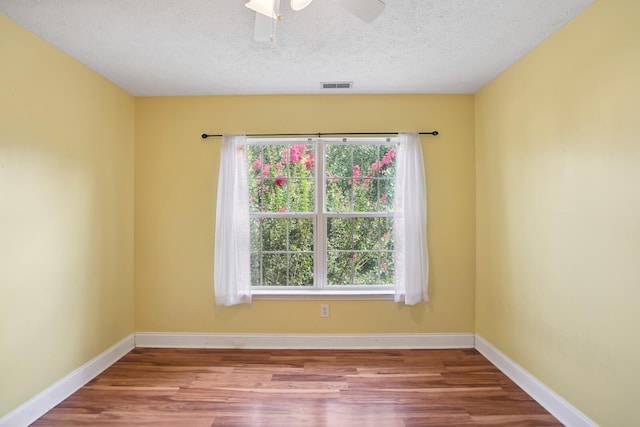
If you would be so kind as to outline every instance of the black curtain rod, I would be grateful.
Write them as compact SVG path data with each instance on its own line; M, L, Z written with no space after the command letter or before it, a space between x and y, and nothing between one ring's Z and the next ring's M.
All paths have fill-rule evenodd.
M394 135L399 132L348 132L346 133L296 133L274 134L247 134L246 137L285 137L296 136L317 137L319 138L323 136L348 136L365 135L369 136L374 135ZM215 137L221 137L224 135L218 134L203 134L200 136L204 139ZM433 131L431 132L419 132L419 135L431 135L435 136L439 135L439 131Z

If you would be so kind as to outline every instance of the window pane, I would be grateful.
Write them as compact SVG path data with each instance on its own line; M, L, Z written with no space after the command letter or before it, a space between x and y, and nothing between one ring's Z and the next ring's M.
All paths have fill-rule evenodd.
M327 246L328 250L347 250L352 249L352 220L348 218L327 218Z
M313 178L314 174L315 160L313 146L305 144L294 144L284 148L286 149L283 152L283 165L288 165L289 177L292 178Z
M263 286L284 286L287 282L287 254L263 254L262 258L263 264Z
M378 230L379 218L354 218L353 231L353 249L360 250L375 250L378 246ZM350 249L348 248L340 248L343 249Z
M330 285L336 285L353 284L353 259L355 254L348 252L329 252L327 262L327 283Z
M289 225L289 250L294 251L313 251L314 233L312 219L291 219Z
M289 260L289 284L295 286L311 286L314 284L313 277L314 268L313 263L313 254L291 254Z
M380 205L380 212L392 212L394 209L394 203L395 181L392 179L380 179L380 197L379 201Z
M263 212L282 212L286 211L287 201L287 188L288 178L267 178L255 180L257 189L256 196L258 199L258 208L254 211Z
M353 212L376 212L378 209L378 189L376 180L369 177L353 178L353 193L354 201Z
M394 251L393 230L393 218L379 218L377 230L379 241L379 249L389 251Z
M314 286L314 235L313 220L309 218L253 218L251 222L251 245L252 249L251 264L251 286Z
M380 261L379 265L380 271L380 284L394 284L394 258L393 253L389 252L382 252L380 255Z
M392 218L329 218L327 222L328 274L328 284L332 285L345 284L364 285L385 284L393 284L393 249Z
M264 202L263 198L265 189L263 185L262 177L263 179L262 168L264 155L263 154L263 147L259 146L249 145L247 147L247 151L249 170L249 181L250 203L250 212L257 212L262 211Z
M263 167L263 174L268 171L268 176L275 177L282 172L284 176L286 174L285 163L283 163L283 152L289 147L286 145L262 145L264 151L262 169Z
M287 219L263 218L262 220L262 251L287 251Z
M396 171L396 163L395 159L396 153L396 145L384 145L380 147L380 157L378 163L378 169L381 176L388 177L395 177Z
M311 212L315 210L314 182L315 168L315 159L312 145L302 144L265 145L248 145L250 208L251 212Z
M260 254L252 253L250 261L251 277L251 286L257 286L261 285L261 268L260 261L261 259Z
M327 178L346 178L351 177L352 167L352 158L351 145L333 145L331 144L326 146L326 152L325 169Z
M378 278L379 264L379 252L359 252L354 259L354 284L378 284L379 280Z
M356 145L353 149L353 167L358 166L361 177L371 177L377 175L377 171L372 167L374 163L379 157L379 145Z
M255 175L255 171L260 169L262 164L263 156L262 151L263 153L263 146L257 145L247 145L246 147L248 163L251 169L250 176Z
M261 179L249 179L249 198L250 212L258 212L262 211L263 197L263 188Z
M327 180L326 195L326 208L328 212L352 212L352 179L343 179L333 178Z
M361 144L337 145L329 144L326 149L325 179L326 185L326 212L392 212L394 188L396 145Z
M288 180L289 207L288 212L313 212L315 209L315 204L314 179L299 179L297 178Z
M250 248L251 252L257 252L261 250L261 241L262 243L261 234L261 219L254 219L256 218L250 220Z

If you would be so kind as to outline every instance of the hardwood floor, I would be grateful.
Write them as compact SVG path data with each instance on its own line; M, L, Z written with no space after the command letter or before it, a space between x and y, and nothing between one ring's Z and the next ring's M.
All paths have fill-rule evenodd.
M475 350L271 350L150 349L137 348L35 422L34 426L112 425L197 426L448 426L552 426L560 423Z

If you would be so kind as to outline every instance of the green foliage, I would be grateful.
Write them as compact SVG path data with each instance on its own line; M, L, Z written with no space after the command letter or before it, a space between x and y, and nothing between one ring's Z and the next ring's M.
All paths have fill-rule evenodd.
M327 284L333 285L393 284L393 218L377 215L392 212L395 176L395 145L357 144L328 144L326 149L324 182L326 186L327 238ZM249 189L250 209L254 216L251 222L251 266L252 286L312 286L314 282L314 244L313 219L315 212L315 175L316 169L315 148L312 144L247 145L249 169ZM331 214L368 213L367 217L335 218Z

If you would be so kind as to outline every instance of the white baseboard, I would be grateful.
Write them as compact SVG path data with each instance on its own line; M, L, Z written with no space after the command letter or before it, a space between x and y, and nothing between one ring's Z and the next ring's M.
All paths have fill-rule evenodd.
M258 349L433 349L474 348L474 333L428 334L226 334L204 333L164 333L142 332L135 334L136 347L202 348L235 348Z
M475 346L477 350L535 400L561 422L568 427L598 427L597 424L541 382L480 336L476 334L475 341Z
M134 335L131 334L102 353L58 381L0 419L0 427L23 427L32 423L87 383L134 348Z

